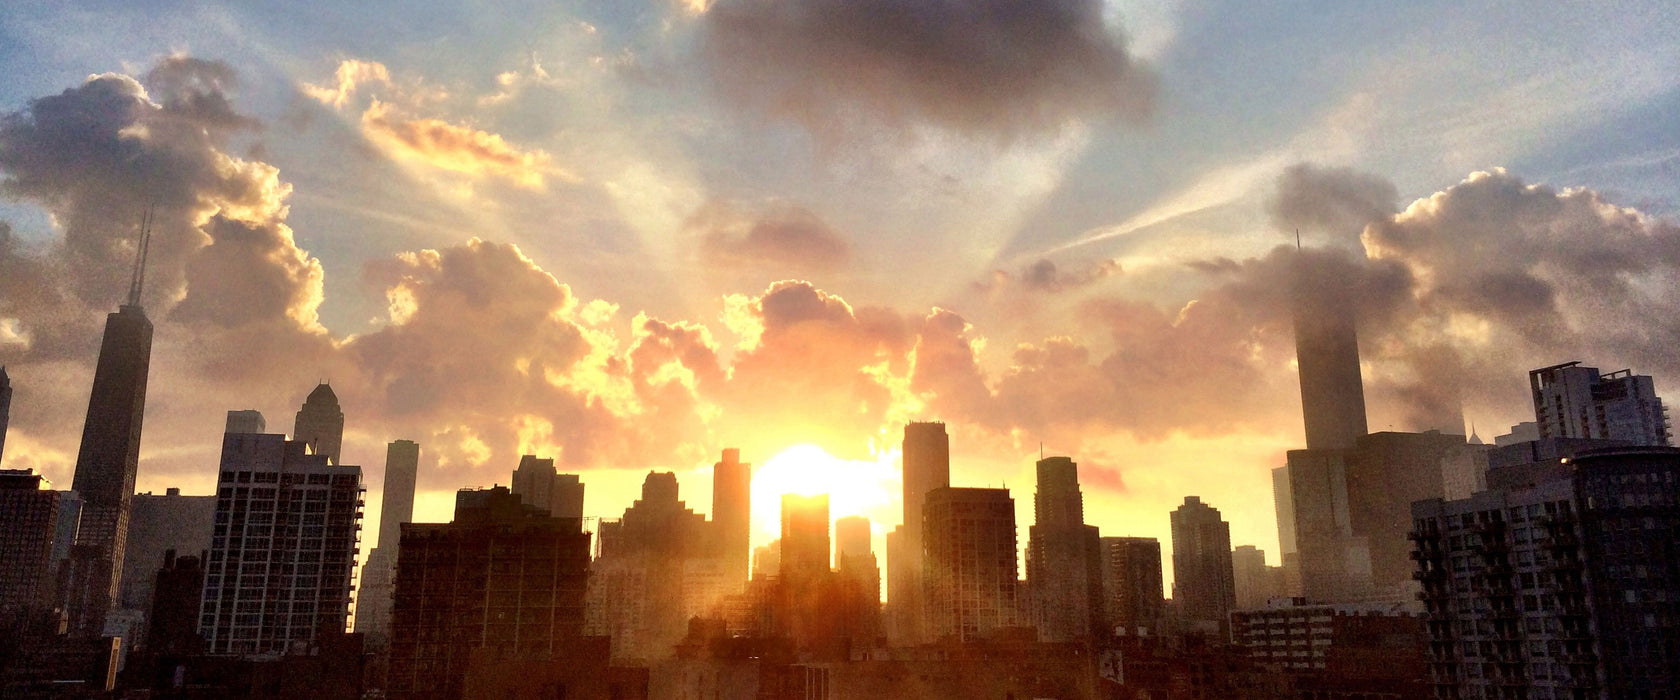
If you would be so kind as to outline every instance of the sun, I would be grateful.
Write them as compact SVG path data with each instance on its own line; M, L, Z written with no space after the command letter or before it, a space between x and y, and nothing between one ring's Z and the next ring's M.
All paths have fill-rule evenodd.
M848 460L833 456L816 444L802 443L787 448L754 468L752 480L752 500L753 541L756 547L780 537L780 504L782 494L816 495L828 494L830 498L830 519L861 514L869 519L877 541L875 548L878 556L884 557L884 533L897 525L901 515L900 496L901 484L897 449L877 453L872 460Z

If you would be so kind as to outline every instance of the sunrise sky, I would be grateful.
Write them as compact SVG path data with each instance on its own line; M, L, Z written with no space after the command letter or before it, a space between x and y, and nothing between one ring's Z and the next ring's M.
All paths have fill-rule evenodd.
M586 482L588 515L619 516L649 469L677 471L688 503L709 512L711 464L725 446L762 466L757 500L813 485L836 489L836 516L863 511L882 533L897 522L897 447L905 420L946 420L951 431L955 485L1011 487L1024 543L1039 449L1078 461L1088 520L1108 534L1170 538L1167 513L1191 493L1225 512L1236 544L1256 544L1278 560L1269 471L1303 441L1285 285L1296 236L1356 278L1371 429L1422 428L1456 402L1484 439L1530 417L1525 371L1571 360L1655 375L1659 392L1680 401L1680 13L1673 3L1229 3L1185 1L627 0L575 3L6 2L0 9L0 354L16 388L4 467L37 469L68 489L104 316L122 300L141 212L157 210L145 305L156 329L138 488L211 492L225 411L255 407L281 432L316 381L329 379L346 412L345 462L365 466L370 522L376 522L385 442L406 437L423 445L417 519L447 520L455 488L506 483L522 452L551 456ZM772 538L774 501L755 503L755 542Z

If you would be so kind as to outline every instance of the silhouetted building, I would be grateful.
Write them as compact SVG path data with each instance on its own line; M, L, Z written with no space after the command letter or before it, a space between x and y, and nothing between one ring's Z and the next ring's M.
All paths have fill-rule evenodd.
M685 633L688 618L709 613L740 587L728 588L704 517L686 506L679 498L676 474L669 472L650 472L644 481L642 495L617 521L603 520L598 529L598 555L591 569L587 606L589 635L611 636L614 660L645 660L665 657Z
M1418 698L1427 695L1425 652L1428 641L1423 616L1400 605L1389 603L1308 604L1299 599L1279 599L1262 608L1232 613L1232 642L1247 651L1256 666L1275 674L1288 674L1301 698Z
M1541 438L1537 421L1527 421L1511 426L1510 431L1504 435L1496 436L1495 445L1500 447L1537 440Z
M59 492L40 489L42 477L28 470L0 470L0 633L19 634L18 625L34 613L51 607L52 569L52 550L59 505Z
M391 606L397 549L401 534L400 524L411 522L418 468L419 444L408 440L397 440L388 444L382 491L379 537L363 568L356 599L356 631L365 635L367 647L377 654L384 653L388 643Z
M568 518L581 518L583 511L584 487L576 474L557 474L553 458L539 458L533 455L524 455L512 476L511 490L527 504L550 511L555 517Z
M1653 378L1625 370L1601 375L1597 368L1581 366L1579 362L1571 362L1534 370L1529 373L1538 431L1541 438L1575 438L1621 440L1637 445L1669 445L1671 433L1665 408L1655 393Z
M842 600L852 607L842 612L842 616L855 621L856 632L865 642L872 643L880 633L881 585L881 573L877 558L871 548L872 534L870 520L861 516L848 516L835 520L836 560L842 593Z
M940 487L927 492L923 512L924 555L923 572L927 630L932 639L964 642L990 637L1002 629L1021 626L1022 620L1018 589L1017 545L1014 502L1006 489Z
M1306 446L1308 450L1352 448L1357 437L1367 434L1367 426L1352 290L1348 279L1338 271L1310 264L1305 252L1297 256L1292 294L1297 361L1305 424Z
M1029 528L1029 544L1026 562L1032 620L1042 640L1049 642L1073 641L1089 637L1094 628L1101 626L1102 605L1099 536L1097 527L1084 525L1082 493L1078 485L1076 463L1066 457L1050 457L1037 461L1037 486L1034 498L1035 524Z
M257 410L245 409L247 410L231 410L227 412L224 433L267 433L266 418Z
M778 539L764 545L754 548L753 555L752 578L757 579L779 576L781 563L780 550L780 540Z
M784 493L781 498L781 548L780 575L785 579L792 577L817 578L830 572L829 499L827 494L808 496Z
M1183 619L1197 631L1212 633L1225 630L1235 599L1229 525L1222 519L1219 511L1201 502L1197 496L1188 496L1183 504L1171 514L1174 554L1174 600Z
M726 574L742 580L749 574L751 503L751 464L740 461L739 449L727 448L722 451L721 459L714 464L713 481L713 528L718 541L719 555L723 561Z
M1662 697L1680 686L1680 599L1680 542L1673 534L1680 530L1680 449L1653 446L1588 450L1568 459L1567 473L1504 489L1491 489L1460 501L1428 500L1413 504L1417 573L1428 614L1430 678L1437 698L1502 697Z
M158 565L168 551L196 553L208 550L211 544L216 500L215 495L183 496L178 488L167 488L165 494L142 493L133 496L127 547L119 599L122 608L145 613L150 610Z
M1302 578L1297 536L1295 526L1295 505L1291 488L1288 465L1271 470L1274 501L1274 508L1279 532L1280 556L1283 574L1283 591L1286 596L1302 596Z
M218 477L214 531L207 563L199 627L211 654L246 655L281 653L315 642L320 634L345 634L363 507L360 467L330 464L328 454L311 452L305 443L272 434L226 434Z
M942 422L911 422L905 426L902 448L903 517L901 532L896 538L889 536L888 557L888 634L897 644L916 643L929 639L924 628L927 612L921 597L927 588L920 578L924 569L922 561L925 550L923 531L924 524L923 509L926 495L936 489L950 486L950 458L949 437Z
M191 655L202 654L205 647L203 637L198 632L198 617L202 602L201 598L204 576L203 563L199 555L177 557L175 550L167 550L162 557L162 567L154 571L148 630L145 639L147 657L154 658L163 655Z
M118 593L140 448L153 328L139 303L145 255L140 253L127 304L107 316L73 480L73 489L84 499L63 597L73 634L91 638L103 632L105 616Z
M1236 609L1254 609L1266 607L1268 601L1275 598L1286 598L1283 568L1267 566L1265 552L1251 545L1236 546L1231 553Z
M1380 432L1361 437L1346 459L1346 485L1351 533L1363 540L1369 555L1372 585L1376 594L1391 600L1414 600L1410 546L1407 535L1411 528L1410 505L1413 501L1441 497L1445 494L1442 464L1450 456L1467 448L1464 437L1430 431L1421 433Z
M553 517L547 510L529 506L503 486L485 490L462 490L457 495L454 521L447 524L403 524L397 567L386 693L392 699L461 699L472 654L485 652L496 658L550 663L564 658L571 647L579 643L584 623L584 601L589 571L590 534L582 530L580 519ZM598 661L605 666L605 649Z
M325 455L333 466L340 464L344 417L337 398L330 386L323 382L312 390L296 414L292 440L308 445L313 454Z
M1163 561L1160 543L1154 538L1130 537L1102 537L1100 541L1102 583L1104 595L1104 611L1107 630L1127 636L1146 636L1158 634L1165 608L1163 574Z
M9 424L9 413L13 390L9 376L4 365L0 365L0 465L4 465L4 450Z

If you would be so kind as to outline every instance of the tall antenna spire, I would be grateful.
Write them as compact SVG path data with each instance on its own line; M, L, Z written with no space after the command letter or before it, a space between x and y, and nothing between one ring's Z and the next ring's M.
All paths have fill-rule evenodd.
M131 277L131 286L129 292L127 306L140 306L144 282L146 261L149 251L150 229L153 213L152 207L148 206L144 214L137 248L135 265Z
M1295 231L1295 236L1297 244L1297 248L1299 252L1302 247L1300 233L1298 227Z

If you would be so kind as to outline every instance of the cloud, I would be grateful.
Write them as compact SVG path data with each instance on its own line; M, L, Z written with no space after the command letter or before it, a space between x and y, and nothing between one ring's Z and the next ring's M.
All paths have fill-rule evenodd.
M1121 36L1106 24L1100 0L905 2L898 0L717 0L702 15L701 54L728 100L768 115L797 122L824 139L843 135L859 122L898 128L925 126L1005 140L1059 132L1070 124L1116 117L1135 123L1147 120L1154 107L1155 81L1151 72L1130 55Z
M770 203L753 211L718 199L704 205L688 218L685 226L700 237L701 259L708 264L734 268L747 267L765 268L782 272L827 272L843 267L851 258L851 245L840 235L807 208L785 203Z
M1021 268L1015 275L1003 270L995 270L985 279L974 284L973 288L977 291L995 295L1013 287L1032 293L1057 293L1082 289L1111 276L1121 274L1123 269L1118 260L1106 259L1076 270L1065 270L1047 258L1041 258Z
M1284 230L1304 228L1349 241L1372 222L1387 218L1395 212L1398 193L1394 185L1381 177L1344 168L1324 168L1308 163L1299 163L1289 167L1278 177L1275 192L1267 206L1275 226Z

